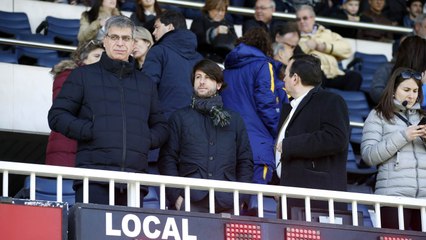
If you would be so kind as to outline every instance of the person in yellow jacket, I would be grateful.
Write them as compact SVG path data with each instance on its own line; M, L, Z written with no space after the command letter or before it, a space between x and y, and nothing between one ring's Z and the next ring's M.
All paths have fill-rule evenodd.
M313 8L308 5L302 5L296 12L296 20L301 36L299 43L299 45L304 53L314 55L320 59L321 64L321 68L324 74L322 86L345 90L350 90L354 91L359 90L362 81L362 77L358 72L350 71L345 72L339 69L338 62L342 60L350 57L352 53L352 49L348 41L346 40L338 34L316 23L315 18L316 16Z

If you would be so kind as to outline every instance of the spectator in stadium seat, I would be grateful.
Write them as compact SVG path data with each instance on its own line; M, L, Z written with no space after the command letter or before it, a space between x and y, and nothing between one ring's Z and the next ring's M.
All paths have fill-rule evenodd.
M369 93L371 98L376 105L379 101L393 71L398 68L403 67L414 69L415 71L422 72L426 70L426 39L421 38L417 36L409 36L402 40L396 54L395 60L390 63L387 63L379 67L376 71L373 77L371 88Z
M147 55L145 61L142 71L153 79L157 86L159 94L159 98L165 114L167 118L176 110L190 105L193 89L190 81L193 66L203 58L196 50L197 46L197 40L195 34L188 30L186 24L186 20L182 14L174 11L168 10L157 16L154 26L155 29L153 33L156 43L150 50Z
M134 13L131 14L130 19L134 22L136 26L142 26L149 30L149 31L153 33L156 16L160 15L163 11L159 4L156 0L135 0L136 5L136 9Z
M370 8L362 12L360 16L365 16L371 19L373 23L385 25L393 25L393 26L397 25L397 22L393 22L387 18L383 11L386 1L387 0L369 0ZM360 30L360 34L364 40L368 40L386 42L391 42L393 39L393 33L386 31L374 30L376 29L370 30Z
M242 31L243 35L248 31L253 28L260 27L264 29L270 34L271 38L273 38L273 36L272 36L275 26L283 21L278 20L274 19L272 15L275 11L276 9L276 5L274 0L257 0L255 4L255 10L254 19L249 19L244 22L242 27Z
M420 14L420 15L416 17L414 27L414 31L415 35L416 35L425 39L426 39L426 13L422 14Z
M147 156L150 148L160 147L167 140L168 134L167 122L161 110L157 95L156 87L153 81L136 69L135 61L130 55L134 47L134 24L130 19L124 16L115 16L108 19L105 26L106 32L103 42L105 50L99 62L77 68L71 73L65 82L60 93L54 101L48 115L49 125L52 130L59 132L70 138L78 140L78 148L76 158L76 167L142 173L147 173ZM109 204L109 184L104 182L98 182L90 181L89 186L89 203ZM127 189L125 185L115 184L115 205L127 205ZM73 184L76 191L76 202L83 202L83 181L77 181ZM147 186L141 186L141 205L143 205L143 197L147 192Z
M316 17L315 13L312 7L308 5L303 5L296 11L296 19L301 35L299 45L304 53L316 55L321 60L321 67L324 74L322 84L325 87L335 88L345 90L358 91L361 85L362 77L358 72L352 71L343 72L338 65L338 61L351 57L352 51L349 42L336 33L335 33L321 25L317 24L315 19Z
M115 16L121 15L121 13L117 7L117 0L94 0L93 4L90 10L83 12L80 19L80 27L78 37L79 42L87 42L94 39L99 40L103 40L105 33L105 28L104 30L105 23L110 17Z
M335 14L331 16L338 19L345 20L355 22L362 22L371 23L372 21L371 19L363 15L360 15L359 12L360 0L344 0L340 9L337 12L336 10ZM343 37L346 38L358 39L358 32L359 32L357 28L343 27L331 27L331 30L337 33Z
M100 58L104 49L102 43L99 41L92 40L87 43L82 43L72 55L72 60L64 60L55 65L50 72L54 77L52 93L53 100L57 97L65 81L73 69L79 66L91 64L97 62ZM49 136L46 151L46 156L45 163L48 165L53 165L75 167L75 157L77 149L77 141L66 137L58 132L52 131Z
M253 153L254 169L253 182L262 184L266 184L271 180L273 171L275 168L275 161L273 149L278 121L280 104L281 100L277 98L277 89L279 85L275 84L279 79L277 75L281 66L276 61L272 59L272 52L270 36L263 28L253 28L237 40L237 45L227 56L225 62L224 79L228 86L221 93L225 107L237 112L241 115L245 122Z
M216 63L208 59L204 59L195 65L192 75L192 81L194 92L191 105L177 111L172 115L169 121L170 136L168 141L161 149L159 164L160 173L166 175L196 178L243 182L251 182L253 173L253 158L247 133L244 122L238 113L224 109L222 99L218 93L225 87L222 70ZM190 195L191 201L191 211L209 212L209 196L208 191L193 190ZM233 212L233 193L215 193L215 212ZM179 210L184 210L184 189L170 189L166 190L168 198L172 204L172 208Z
M420 108L420 104L423 100L422 83L422 73L409 68L397 68L393 73L376 108L371 111L364 124L361 147L362 158L369 166L378 166L375 188L375 194L426 199L426 150L425 146L426 132L426 125L418 125L421 118L426 116L425 112ZM398 209L394 207L381 207L381 227L398 229ZM404 225L406 230L421 230L419 210L404 208Z
M273 54L275 60L279 61L285 65L287 65L291 56L293 56L293 53L298 54L303 53L299 45L300 37L300 33L297 24L293 22L286 22L288 23L279 24L275 29L274 35Z
M134 37L135 41L135 47L133 51L133 56L137 62L137 65L138 69L142 69L146 56L149 50L152 46L154 42L151 33L145 28L140 26L136 26L135 29Z
M406 4L407 4L407 9L408 13L403 17L403 22L402 26L410 28L413 28L414 26L416 17L422 14L423 8L423 0L408 0Z
M202 16L196 19L192 22L190 30L196 34L198 42L198 46L197 50L205 57L219 63L223 63L226 56L235 46L235 42L237 37L233 24L227 21L225 17L229 4L229 0L206 0L204 7L202 9Z
M332 190L345 191L347 182L346 167L350 132L348 111L345 101L339 96L321 88L322 75L320 59L311 55L302 54L293 56L286 69L284 80L287 92L293 99L290 103L283 105L279 122L279 133L275 150L276 160L281 163L276 172L280 178L280 185L285 186ZM295 206L304 207L304 200L288 199L289 211ZM327 208L328 203L312 201L311 206L315 208ZM346 204L338 207L336 203L336 208L346 208ZM294 219L295 215L290 217Z

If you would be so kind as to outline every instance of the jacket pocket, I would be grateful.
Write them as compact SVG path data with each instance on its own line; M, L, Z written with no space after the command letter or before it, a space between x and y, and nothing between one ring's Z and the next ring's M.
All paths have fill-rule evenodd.
M413 152L409 151L411 152L397 152L397 156L395 161L393 165L394 166L394 170L397 171L405 169L412 169L416 168L417 161L416 160L413 154L415 153Z

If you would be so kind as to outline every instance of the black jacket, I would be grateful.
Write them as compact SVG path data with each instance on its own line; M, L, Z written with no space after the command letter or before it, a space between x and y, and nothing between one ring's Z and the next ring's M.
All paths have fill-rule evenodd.
M146 74L157 83L159 99L167 118L176 110L190 105L193 89L191 81L191 77L193 68L196 63L204 58L196 51L197 45L197 40L195 34L188 30L184 29L177 29L164 34L161 38L148 52L142 70Z
M346 164L348 151L349 135L349 121L348 112L346 104L342 98L335 94L316 87L309 92L298 106L286 129L285 136L282 146L281 167L281 185L287 186L346 191ZM281 128L291 109L288 104L283 107L279 126Z
M241 117L236 112L229 112L231 115L231 121L230 125L223 127L215 127L210 117L202 114L190 107L176 111L169 120L170 136L168 141L162 148L160 152L159 167L160 173L164 175L177 176L196 178L244 182L252 182L253 166L252 154L245 126ZM222 208L232 209L233 205L233 198L232 193L215 192L216 203ZM174 204L179 196L185 197L182 189L168 189L167 194L169 201ZM191 201L198 201L207 196L208 191L191 191Z
M150 148L158 147L167 140L168 133L167 122L160 109L155 85L147 76L136 70L133 59L129 62L111 60L104 52L99 62L77 68L70 74L57 98L54 100L48 116L49 124L52 130L59 132L70 138L78 140L78 149L76 159L76 167L135 172L146 172L147 166L147 153Z

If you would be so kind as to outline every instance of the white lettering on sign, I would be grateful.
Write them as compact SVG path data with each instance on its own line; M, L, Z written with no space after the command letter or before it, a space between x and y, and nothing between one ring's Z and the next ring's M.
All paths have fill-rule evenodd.
M106 236L122 236L122 234L130 238L134 238L140 236L143 231L143 235L149 239L158 239L161 235L161 239L169 239L170 237L176 240L197 240L197 236L191 235L189 233L189 228L188 219L182 219L181 225L182 227L181 232L177 225L175 218L171 217L167 217L166 221L162 230L161 222L159 218L155 216L148 216L144 218L142 222L138 216L134 214L126 214L121 220L121 229L114 229L113 222L113 217L112 213L106 212L105 218L106 224L105 222Z

